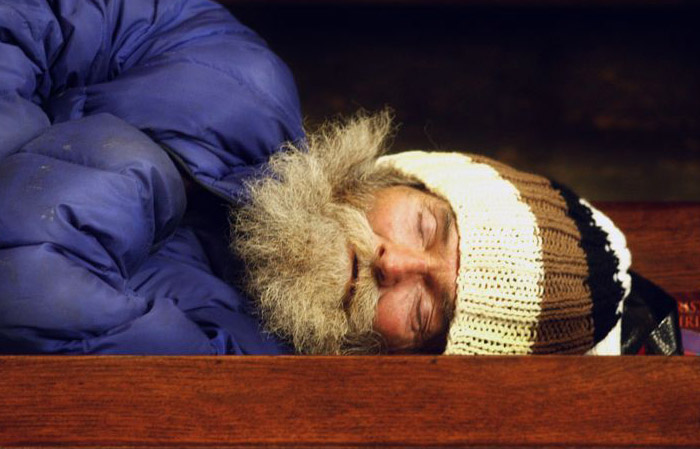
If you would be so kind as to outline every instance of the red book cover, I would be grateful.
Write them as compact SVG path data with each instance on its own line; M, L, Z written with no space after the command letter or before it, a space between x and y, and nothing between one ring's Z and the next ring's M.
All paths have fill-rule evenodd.
M681 293L674 295L678 303L679 321L683 346L685 355L700 355L700 291L689 293Z

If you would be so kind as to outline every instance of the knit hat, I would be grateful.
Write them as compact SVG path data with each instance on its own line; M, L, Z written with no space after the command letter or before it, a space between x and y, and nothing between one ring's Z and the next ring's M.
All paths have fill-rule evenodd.
M563 186L543 177L523 172L481 156L463 154L411 151L379 158L378 164L388 164L422 181L431 192L445 199L454 210L459 234L459 263L455 312L448 333L445 354L514 354L587 353L616 329L617 341L612 342L619 352L619 322L622 301L629 293L632 281L628 272L631 257L623 235L607 217Z

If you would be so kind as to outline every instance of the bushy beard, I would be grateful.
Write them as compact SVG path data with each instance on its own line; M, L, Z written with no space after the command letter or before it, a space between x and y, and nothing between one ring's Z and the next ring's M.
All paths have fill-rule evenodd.
M381 350L381 338L371 330L379 294L371 267L375 246L374 235L365 214L364 205L369 204L373 190L372 177L385 180L391 178L376 172L375 161L390 127L390 119L387 113L370 118L360 117L346 124L327 127L309 138L307 147L301 149L290 147L271 158L268 175L247 185L252 199L249 204L232 212L232 248L245 263L247 272L244 287L253 298L266 329L292 343L298 352L312 354L368 353ZM353 268L348 248L357 255L357 279L352 300L346 305L346 287Z

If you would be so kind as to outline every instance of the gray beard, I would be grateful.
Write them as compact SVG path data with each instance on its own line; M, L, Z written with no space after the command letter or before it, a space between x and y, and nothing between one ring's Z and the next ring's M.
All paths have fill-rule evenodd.
M300 152L289 152L275 161L273 167L278 176L270 176L251 186L252 203L232 212L232 248L246 265L245 289L253 297L266 330L292 343L298 352L312 354L364 353L377 351L380 343L372 328L379 293L370 267L374 249L373 234L365 215L361 210L335 199L328 178L313 156ZM358 279L352 301L344 305L347 284L352 268L348 252L349 246L356 252L358 259Z
M329 122L314 133L310 134L303 150L290 145L270 158L268 176L246 183L252 202L231 214L231 248L242 260L246 267L245 289L254 300L266 330L291 342L298 352L312 354L339 354L376 353L385 349L383 339L372 330L379 292L372 269L375 245L374 235L365 214L372 203L376 191L394 185L422 186L421 182L390 167L378 167L376 163L392 130L390 111L386 110L371 116L361 113L344 122ZM351 301L345 303L345 290L351 271L348 248L355 252L357 259L357 279Z

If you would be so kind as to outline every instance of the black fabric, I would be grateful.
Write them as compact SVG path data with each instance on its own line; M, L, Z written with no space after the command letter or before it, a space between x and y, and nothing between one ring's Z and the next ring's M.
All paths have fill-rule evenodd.
M231 205L216 194L206 190L201 186L192 182L187 189L187 200L188 204L187 211L183 219L182 225L192 228L205 251L212 270L216 276L229 282L241 278L244 272L244 267L242 261L235 257L229 248L229 225L228 216Z
M618 322L619 316L617 312L618 304L624 295L624 290L620 282L616 278L619 264L619 260L609 247L609 241L608 234L595 223L590 208L580 202L580 197L564 185L551 181L552 187L559 191L567 205L568 214L575 222L581 236L581 246L585 253L589 275L587 284L591 293L594 325L594 341L597 343L603 339Z
M622 319L622 354L638 354L642 349L645 354L668 355L682 355L683 351L678 317L677 302L669 295L659 287L636 273L632 272L632 291L625 301Z

